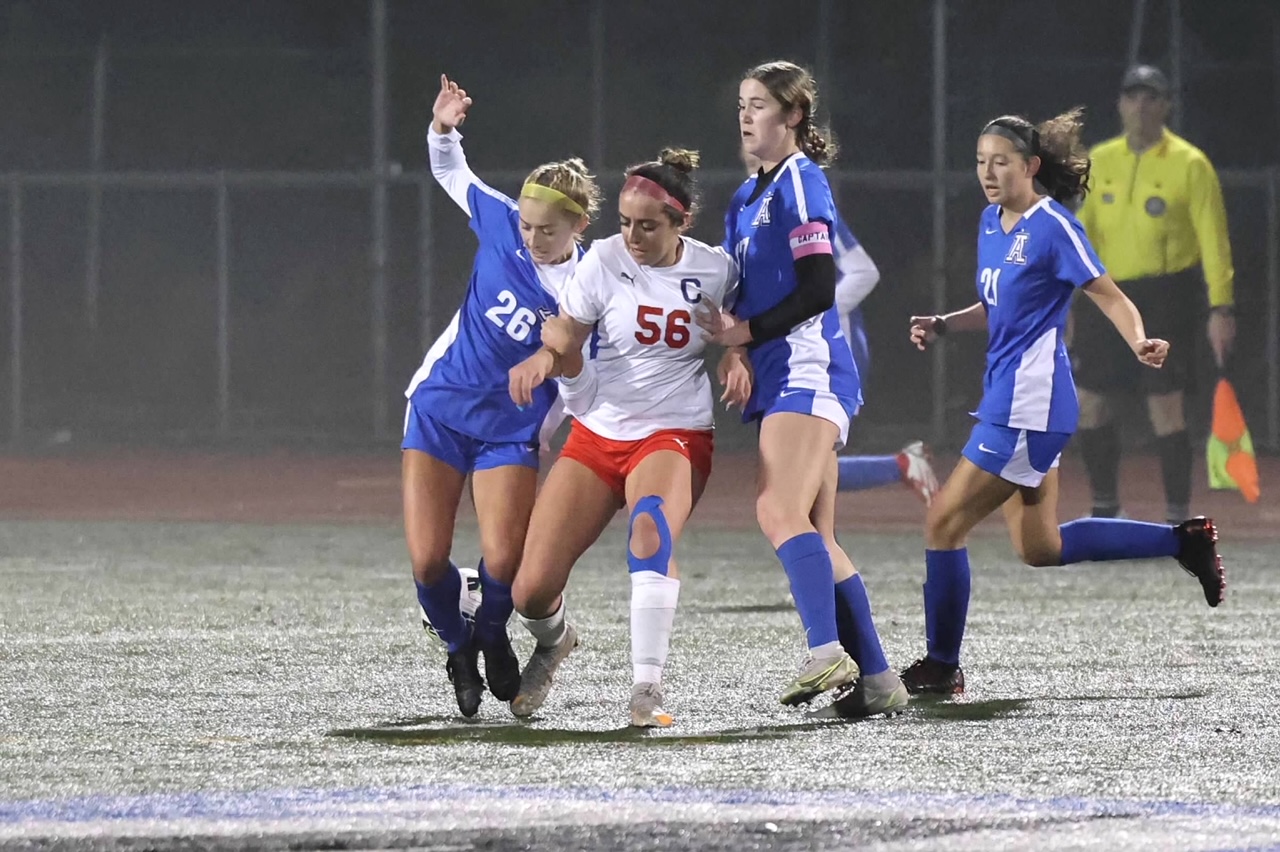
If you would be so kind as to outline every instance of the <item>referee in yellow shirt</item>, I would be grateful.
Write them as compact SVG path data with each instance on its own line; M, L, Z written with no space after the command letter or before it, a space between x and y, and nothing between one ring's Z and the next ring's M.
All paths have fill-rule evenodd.
M1108 400L1120 394L1143 395L1159 451L1169 522L1180 522L1189 516L1193 455L1185 427L1184 398L1194 381L1196 341L1204 320L1206 284L1209 310L1207 335L1220 368L1234 343L1233 268L1221 187L1207 155L1165 127L1170 105L1168 80L1158 68L1142 65L1127 70L1117 104L1125 133L1092 149L1091 189L1078 215L1106 268L1141 311L1148 335L1171 341L1169 356L1162 370L1142 369L1096 306L1088 300L1076 301L1071 352L1081 411L1077 437L1089 476L1095 518L1119 515L1118 482L1120 439Z

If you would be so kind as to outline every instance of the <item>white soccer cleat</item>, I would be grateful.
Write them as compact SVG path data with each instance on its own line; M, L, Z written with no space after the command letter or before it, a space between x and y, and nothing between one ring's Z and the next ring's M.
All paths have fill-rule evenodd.
M897 457L904 484L913 489L927 506L931 505L932 500L939 490L939 483L931 462L931 454L927 446L921 441L916 441L907 445L898 453Z

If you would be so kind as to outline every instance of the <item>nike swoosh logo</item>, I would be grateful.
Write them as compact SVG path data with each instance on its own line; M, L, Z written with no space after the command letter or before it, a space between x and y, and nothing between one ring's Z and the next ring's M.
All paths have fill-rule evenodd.
M786 397L800 392L800 389L789 389L779 392L779 398Z
M990 449L986 447L984 443L979 443L978 449L982 452L992 454L998 454L997 450Z
M998 229L987 229L986 231L985 229L985 234L989 235L997 233Z

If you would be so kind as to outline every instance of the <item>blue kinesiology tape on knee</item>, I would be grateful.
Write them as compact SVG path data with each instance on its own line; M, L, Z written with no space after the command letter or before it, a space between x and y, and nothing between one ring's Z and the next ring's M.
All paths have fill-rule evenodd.
M650 571L666 576L673 546L670 530L661 508L663 503L662 499L654 494L642 498L637 502L629 520L628 562L629 572ZM642 558L636 556L633 551L631 541L636 520L640 515L650 515L659 536L659 549L650 556Z

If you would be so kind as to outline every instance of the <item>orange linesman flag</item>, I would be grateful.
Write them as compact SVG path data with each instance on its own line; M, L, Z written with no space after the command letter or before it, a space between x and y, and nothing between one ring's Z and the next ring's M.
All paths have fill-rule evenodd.
M1206 449L1209 485L1214 490L1239 490L1247 502L1254 504L1260 497L1259 477L1253 445L1242 411L1232 384L1226 378L1220 378L1215 389L1211 432Z

